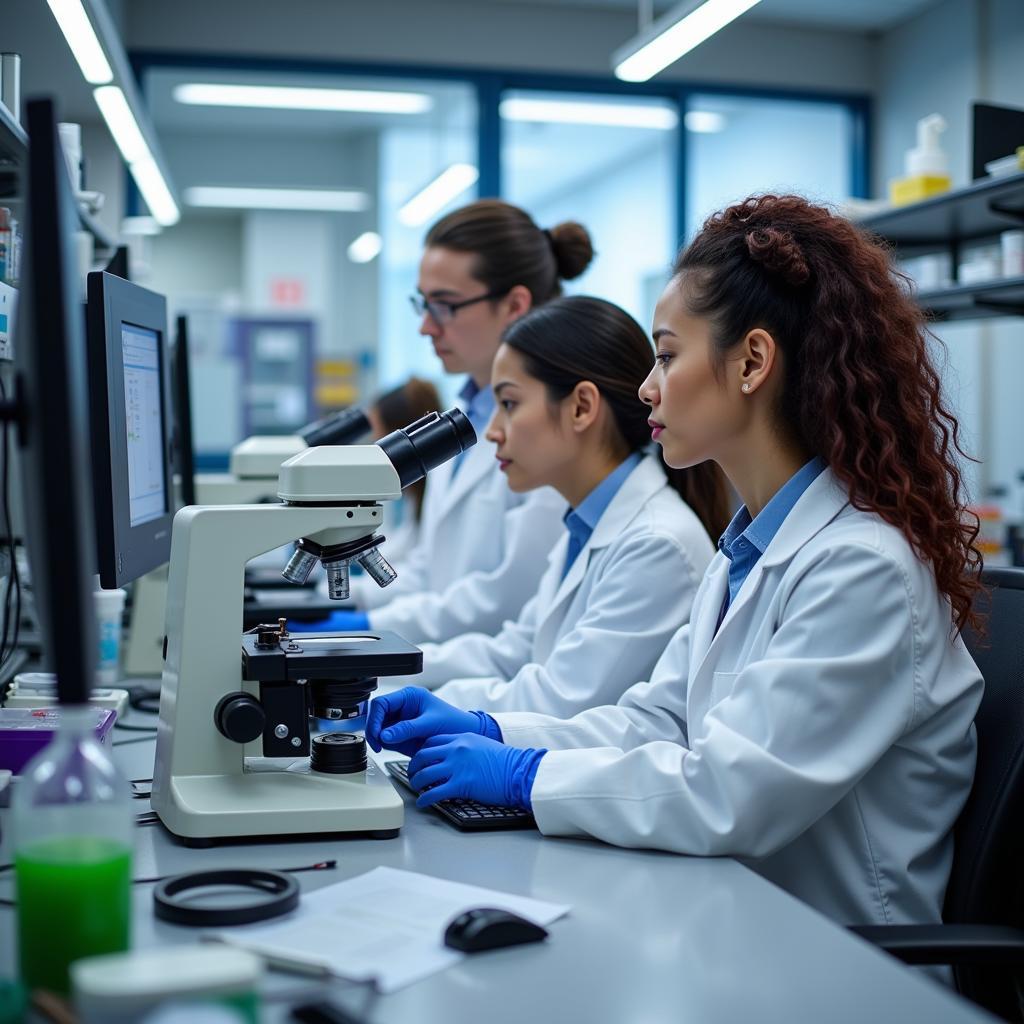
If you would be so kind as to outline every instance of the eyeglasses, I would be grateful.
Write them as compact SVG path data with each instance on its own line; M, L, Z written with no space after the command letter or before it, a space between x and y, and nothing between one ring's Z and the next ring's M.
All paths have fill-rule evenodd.
M458 310L487 300L498 298L507 293L503 291L493 291L477 297L457 302L449 302L441 300L428 300L420 292L410 295L410 302L416 315L421 317L427 314L439 325L444 325L451 322Z

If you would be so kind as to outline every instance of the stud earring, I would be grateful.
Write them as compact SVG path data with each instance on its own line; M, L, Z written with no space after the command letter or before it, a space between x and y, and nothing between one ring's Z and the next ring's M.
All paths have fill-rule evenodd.
M750 390L751 385L748 383L744 383L742 386L742 391L745 392L749 392Z

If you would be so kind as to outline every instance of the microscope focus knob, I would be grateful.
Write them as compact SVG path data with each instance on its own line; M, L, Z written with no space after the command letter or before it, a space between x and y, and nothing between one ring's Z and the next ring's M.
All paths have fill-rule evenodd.
M245 743L253 741L261 736L265 727L266 715L259 701L253 696L243 691L238 691L224 695L218 703L214 713L214 719L217 729L227 738L238 743Z

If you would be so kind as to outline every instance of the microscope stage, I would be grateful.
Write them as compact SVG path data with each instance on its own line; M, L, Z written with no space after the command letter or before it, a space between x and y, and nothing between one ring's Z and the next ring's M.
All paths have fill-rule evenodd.
M243 678L255 681L283 681L312 678L348 679L414 675L422 671L422 652L394 633L361 631L349 633L301 633L287 634L273 647L259 647L255 633L243 634L242 641Z

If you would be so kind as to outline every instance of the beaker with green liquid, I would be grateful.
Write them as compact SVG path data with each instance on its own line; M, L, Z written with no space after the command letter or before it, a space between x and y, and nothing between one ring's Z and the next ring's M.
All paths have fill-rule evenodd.
M131 898L132 822L129 788L95 738L96 709L88 705L63 705L60 725L54 740L24 768L12 800L12 813L20 974L25 986L66 994L70 992L69 965L82 957L127 950L130 942Z

